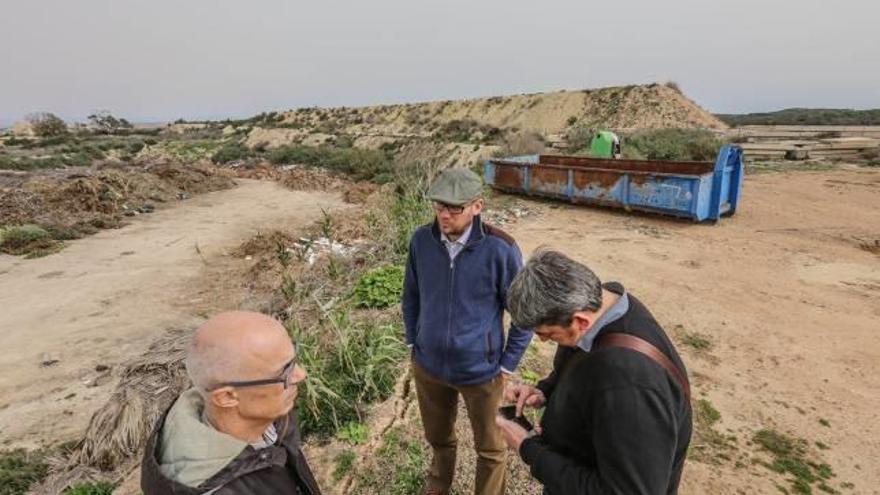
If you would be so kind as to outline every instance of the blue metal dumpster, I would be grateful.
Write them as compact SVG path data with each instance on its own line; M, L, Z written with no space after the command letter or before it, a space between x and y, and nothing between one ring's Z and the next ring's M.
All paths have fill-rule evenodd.
M537 155L492 159L485 162L485 182L494 188L501 191L568 200L573 203L597 205L644 211L692 219L697 222L716 221L722 216L732 215L736 210L742 187L743 171L742 150L735 146L723 146L715 162L705 162L599 159L573 156Z

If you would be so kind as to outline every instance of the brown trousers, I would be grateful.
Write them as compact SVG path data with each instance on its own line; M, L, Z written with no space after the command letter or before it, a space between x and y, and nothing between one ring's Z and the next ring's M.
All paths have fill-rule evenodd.
M470 386L458 386L446 383L431 375L413 361L412 366L420 410L426 438L434 451L426 488L448 493L452 483L455 470L457 442L455 427L459 394L463 397L472 427L477 455L476 475L474 494L479 495L502 495L506 490L506 462L507 448L500 430L494 422L503 394L504 379L501 374L484 383Z

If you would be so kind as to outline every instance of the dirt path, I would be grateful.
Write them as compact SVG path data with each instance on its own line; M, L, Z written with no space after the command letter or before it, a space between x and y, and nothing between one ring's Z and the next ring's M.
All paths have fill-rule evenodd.
M696 387L696 398L708 399L722 414L716 430L737 440L726 456L688 463L681 493L779 493L775 483L788 487L787 481L751 461L762 458L750 441L755 430L771 428L806 439L813 457L828 462L836 474L828 483L842 493L876 493L880 482L880 438L875 427L880 421L880 253L873 252L880 237L880 171L863 170L750 176L745 183L742 210L713 227L604 210L545 204L542 216L523 220L511 229L527 255L541 244L559 249L591 266L603 280L619 280L651 309L670 334L679 336L696 332L709 338L713 347L704 353L679 344ZM827 450L816 448L816 441L828 446ZM851 489L841 486L848 481L856 486Z
M272 182L240 180L237 188L198 196L182 204L140 218L122 229L106 231L72 243L58 254L32 261L0 254L0 393L0 445L35 447L45 440L52 442L72 439L84 429L92 413L106 400L113 388L113 372L129 356L142 350L150 339L168 327L194 324L200 318L190 309L203 304L193 282L206 273L206 264L222 262L225 252L264 227L293 228L305 226L321 216L321 210L342 206L342 200L333 194L290 191Z

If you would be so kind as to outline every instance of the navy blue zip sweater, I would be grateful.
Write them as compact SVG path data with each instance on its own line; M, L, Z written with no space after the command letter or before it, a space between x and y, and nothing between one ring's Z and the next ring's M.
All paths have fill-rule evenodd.
M469 240L453 261L441 239L441 233L436 223L420 227L411 239L406 269L402 303L407 345L413 345L413 357L418 364L437 378L454 385L472 385L482 383L496 377L501 367L514 372L532 337L532 331L510 326L506 342L503 329L503 313L506 308L506 296L509 285L522 266L522 255L514 240L501 230L484 223L476 215Z

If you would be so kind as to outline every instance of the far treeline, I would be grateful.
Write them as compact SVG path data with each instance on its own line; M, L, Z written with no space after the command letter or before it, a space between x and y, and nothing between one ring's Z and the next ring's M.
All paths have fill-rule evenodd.
M716 114L716 116L730 126L755 125L844 125L859 126L880 125L880 109L859 110L843 109L825 109L791 108L774 112L739 114Z

